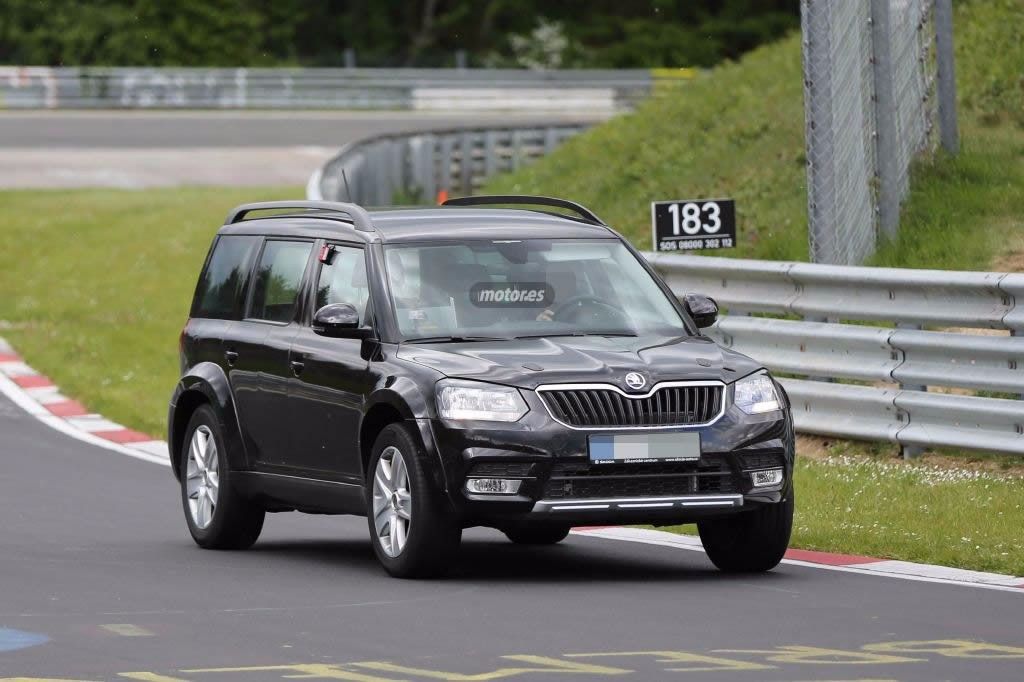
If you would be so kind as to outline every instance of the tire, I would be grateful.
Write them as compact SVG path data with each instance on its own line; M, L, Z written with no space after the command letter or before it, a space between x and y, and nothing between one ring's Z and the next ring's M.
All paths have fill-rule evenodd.
M771 570L781 561L788 546L792 528L794 508L794 494L792 490L784 501L768 505L754 511L743 513L730 518L704 521L697 524L700 537L708 557L720 571L732 573L756 573Z
M527 545L553 545L565 539L571 530L571 526L564 524L529 524L503 529L505 534L513 543Z
M208 549L245 549L251 547L259 537L265 518L265 511L241 496L232 484L232 473L229 468L226 448L217 417L211 407L203 405L193 414L187 429L180 460L181 498L187 526L192 537L199 546ZM211 443L215 448L214 457L207 462L200 460L209 459Z
M390 575L400 578L420 578L440 576L450 568L460 545L462 530L443 493L429 476L424 463L425 455L415 436L405 424L395 423L385 427L374 443L367 473L366 490L368 527L375 555Z

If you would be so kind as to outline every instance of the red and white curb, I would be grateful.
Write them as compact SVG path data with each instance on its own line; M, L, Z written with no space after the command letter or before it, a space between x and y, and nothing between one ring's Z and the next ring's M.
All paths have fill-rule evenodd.
M57 386L47 377L39 373L25 363L6 341L0 338L0 391L23 409L48 425L76 439L146 461L169 466L167 443L108 420L97 414L92 414L80 403L61 394Z
M79 403L61 394L52 381L28 366L4 340L0 337L0 392L44 423L78 440L148 462L169 466L167 444L91 413ZM795 549L786 552L784 564L909 580L1001 590L1024 594L1024 577L1019 577L909 562ZM703 548L698 537L653 530L627 527L575 528L574 535L611 540L631 542L703 552Z

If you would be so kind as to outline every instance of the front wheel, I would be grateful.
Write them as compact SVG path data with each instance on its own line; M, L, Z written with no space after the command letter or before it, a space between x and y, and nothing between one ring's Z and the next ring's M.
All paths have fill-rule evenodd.
M794 510L794 494L792 490L784 501L728 518L704 521L697 524L700 537L707 555L714 565L723 572L742 573L764 572L772 569L781 561L787 549L791 533Z
M462 530L449 507L442 492L433 482L425 469L423 453L410 429L402 424L391 424L384 429L374 444L368 472L368 524L374 551L379 561L392 576L403 578L429 577L443 573L451 564L460 544Z

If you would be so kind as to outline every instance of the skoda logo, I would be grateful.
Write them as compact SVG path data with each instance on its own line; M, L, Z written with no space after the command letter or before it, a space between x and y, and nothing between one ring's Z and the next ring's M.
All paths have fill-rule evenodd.
M626 373L624 380L625 384L631 389L638 390L642 389L646 383L646 379L640 374L635 372Z

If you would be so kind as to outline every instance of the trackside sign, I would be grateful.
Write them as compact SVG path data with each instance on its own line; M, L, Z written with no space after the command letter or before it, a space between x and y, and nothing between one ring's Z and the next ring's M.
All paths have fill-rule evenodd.
M661 252L673 252L706 249L732 248L736 246L735 202L730 199L710 200L691 200L657 201L651 203L653 250Z

